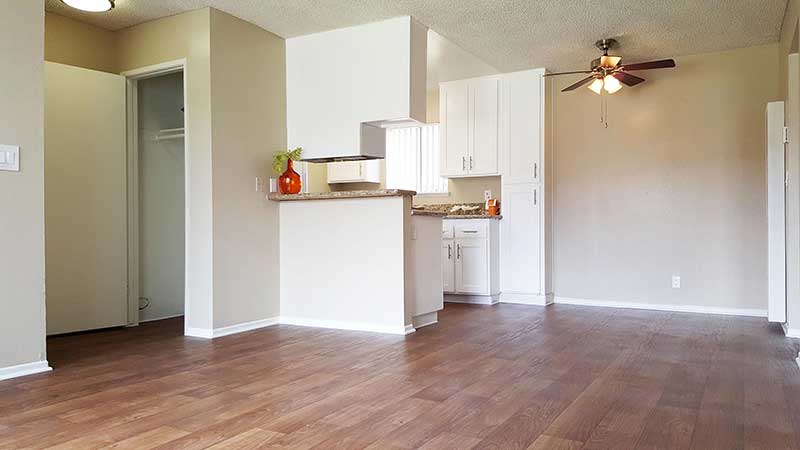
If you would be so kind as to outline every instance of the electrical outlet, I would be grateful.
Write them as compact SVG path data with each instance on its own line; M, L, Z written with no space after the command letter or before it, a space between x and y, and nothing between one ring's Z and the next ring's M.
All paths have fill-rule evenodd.
M672 278L672 288L677 289L681 288L681 277L678 275L673 275Z
M492 191L490 190L485 190L484 193L484 200L486 201L492 198Z

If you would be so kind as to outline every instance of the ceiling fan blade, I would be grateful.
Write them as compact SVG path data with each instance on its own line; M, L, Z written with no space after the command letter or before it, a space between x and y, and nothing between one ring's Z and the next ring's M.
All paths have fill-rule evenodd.
M584 74L593 73L593 71L571 71L567 72L547 73L544 74L544 77L553 76L567 75L574 74Z
M645 81L645 79L639 77L634 75L623 72L615 72L612 76L627 86L631 87L641 83Z
M672 59L665 59L667 60L649 61L651 62L638 63L627 65L622 66L624 70L629 71L645 70L667 68L671 68L676 67L675 61Z
M561 92L565 92L574 90L589 83L591 81L596 78L594 75L592 75L573 84L563 89Z
M613 68L617 66L622 59L622 57L616 56L601 56L600 61L600 66L607 68Z

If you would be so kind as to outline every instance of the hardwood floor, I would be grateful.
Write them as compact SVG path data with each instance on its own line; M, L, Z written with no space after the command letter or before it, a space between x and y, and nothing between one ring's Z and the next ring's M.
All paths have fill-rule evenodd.
M786 449L800 446L800 372L794 362L799 345L763 319L553 305L545 308L501 304L493 307L448 304L439 323L406 337L295 327L282 325L210 341L183 337L181 320L168 320L139 327L48 339L48 352L54 372L0 383L0 448L117 449L433 449L562 450L595 449Z

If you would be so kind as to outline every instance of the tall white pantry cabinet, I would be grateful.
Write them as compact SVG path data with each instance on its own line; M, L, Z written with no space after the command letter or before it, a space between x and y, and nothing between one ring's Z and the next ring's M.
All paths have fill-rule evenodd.
M441 173L443 177L501 176L500 267L500 302L546 305L553 302L552 257L552 153L549 110L552 106L543 68L463 80L440 83L440 123Z
M545 120L549 115L550 102L543 68L503 74L500 87L500 168L502 192L502 201L500 277L501 283L501 302L546 305L553 302L552 257L552 216L552 155L551 134L548 129L550 121Z

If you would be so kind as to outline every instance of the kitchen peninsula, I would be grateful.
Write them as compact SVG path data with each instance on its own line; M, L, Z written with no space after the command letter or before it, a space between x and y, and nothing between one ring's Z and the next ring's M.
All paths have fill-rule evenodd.
M280 279L282 323L299 325L400 334L407 334L422 326L436 323L439 310L443 309L441 245L442 212L412 212L413 191L395 190L369 190L299 194L295 195L270 194L269 199L280 202L280 248L281 256Z

